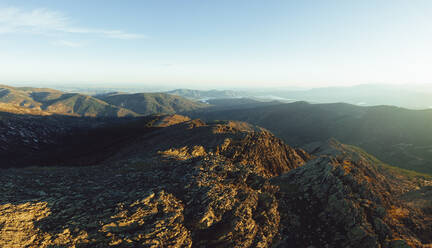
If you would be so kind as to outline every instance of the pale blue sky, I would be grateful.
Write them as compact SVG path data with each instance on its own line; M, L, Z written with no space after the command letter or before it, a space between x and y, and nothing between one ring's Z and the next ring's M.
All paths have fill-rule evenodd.
M432 1L404 0L323 1L221 0L199 0L109 1L105 0L67 1L0 0L0 82L6 83L21 82L78 83L130 85L158 85L199 88L262 86L295 86L300 87L359 84L364 83L432 83Z

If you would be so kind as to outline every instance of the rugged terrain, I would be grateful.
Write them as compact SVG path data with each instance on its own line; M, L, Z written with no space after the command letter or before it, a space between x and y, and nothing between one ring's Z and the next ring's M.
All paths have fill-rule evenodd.
M47 114L39 116L40 112L32 109L31 114L23 114L28 112L17 114L5 112L0 112L0 168L7 167L26 166L30 163L33 165L39 165L52 164L60 161L55 158L62 158L62 160L67 160L80 155L78 148L84 145L77 143L89 141L89 139L83 140L88 132L92 130L99 130L104 126L106 130L110 125L119 125L120 123L131 122L130 118L101 118L79 117ZM103 137L98 137L98 145L102 145Z
M190 114L195 118L200 118L206 120L238 120L261 126L269 130L289 144L301 147L314 142L322 142L333 137L344 143L358 146L387 163L402 168L432 174L432 132L430 132L430 123L432 123L432 110L412 110L390 106L382 106L362 107L343 103L323 104L312 104L304 102L293 103L217 111L201 111Z
M65 156L62 162L69 161L68 166L32 167L2 169L0 180L4 185L0 189L0 247L260 247L426 247L432 243L431 183L428 178L404 176L375 163L373 159L333 140L308 147L308 151L292 148L266 130L246 123L229 121L208 123L178 115L170 116L160 115L91 128L74 140L62 139L62 149L72 149L78 152L80 160ZM99 138L108 136L105 140Z

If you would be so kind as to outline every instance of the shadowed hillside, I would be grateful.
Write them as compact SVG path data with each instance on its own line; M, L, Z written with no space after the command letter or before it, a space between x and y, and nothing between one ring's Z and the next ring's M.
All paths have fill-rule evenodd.
M387 163L403 168L426 173L432 173L432 134L431 130L432 116L432 110L411 110L389 106L361 107L343 103L327 104L309 104L305 102L294 103L245 109L205 112L195 113L191 115L208 120L240 120L267 128L289 144L302 146L312 142L323 141L333 137L344 143L357 145Z
M178 89L166 92L169 94L181 96L186 98L198 100L203 100L219 98L235 98L243 95L242 93L234 91L228 90L201 90L181 89Z
M58 115L40 115L39 111L29 114L25 111L26 114L16 114L4 112L0 112L0 168L7 167L38 165L45 165L63 161L66 159L79 158L80 147L87 147L90 143L87 144L85 133L97 127L99 128L109 125L118 125L121 123L131 121L127 118L106 118L82 117ZM71 145L76 138L84 143L75 143L75 145ZM100 136L97 140L101 141L104 137Z
M171 114L194 110L206 107L207 105L200 103L195 102L181 97L168 94L160 93L145 93L129 94L116 93L112 94L105 94L96 97L110 104L120 107L124 108L129 109L137 113L142 115L146 115L158 113Z

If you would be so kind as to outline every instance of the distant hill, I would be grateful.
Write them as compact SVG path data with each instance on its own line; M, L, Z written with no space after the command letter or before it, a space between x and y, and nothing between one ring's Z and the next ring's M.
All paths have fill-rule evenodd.
M390 105L413 109L427 109L432 107L432 88L427 86L395 85L366 84L360 85L345 87L335 87L317 88L306 90L294 90L294 91L279 89L271 89L261 92L250 92L251 94L256 96L263 95L271 96L274 98L289 99L297 101L305 101L317 103L328 103L341 102L353 104L361 106Z
M158 113L171 114L199 109L204 108L208 106L207 104L197 102L186 99L182 97L163 93L138 93L134 94L122 93L113 93L109 94L105 94L96 96L97 98L110 104L119 107L128 109L142 115L146 115Z
M208 91L202 90L181 89L178 89L166 92L169 94L181 96L186 98L198 100L220 98L232 98L244 96L239 92L238 92L230 90L206 90Z
M40 111L58 114L81 116L90 116L94 117L111 116L121 117L122 116L133 116L137 114L129 110L112 105L93 97L76 93L66 93L51 89L23 87L18 87L0 86L0 87L0 102L6 104L10 105L9 109L11 110L13 106L16 107L18 106Z
M249 98L219 98L215 99L211 99L206 102L212 106L208 109L204 109L204 111L214 110L233 109L238 109L256 107L275 105L281 104L281 102L277 101L272 101L264 102Z
M92 96L76 93L67 93L53 89L43 88L19 87L12 87L4 85L0 85L0 110L5 112L18 113L23 113L37 115L47 115L56 114L77 116L100 117L119 117L158 114L172 114L200 109L208 107L208 104L197 102L178 96L162 93L140 93L132 94L116 92Z
M432 173L432 134L431 130L432 116L432 110L411 110L390 106L361 107L344 103L326 104L311 104L304 102L293 103L244 109L218 111L194 113L192 117L198 117L208 120L236 120L245 121L268 129L286 141L289 145L301 146L318 141L324 141L333 137L344 143L358 146L387 163L403 168L425 173Z

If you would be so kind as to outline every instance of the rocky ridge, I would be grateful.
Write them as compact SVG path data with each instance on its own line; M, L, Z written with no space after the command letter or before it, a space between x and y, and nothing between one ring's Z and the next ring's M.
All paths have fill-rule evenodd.
M83 167L36 167L3 169L0 178L4 186L0 188L0 247L429 247L432 242L431 214L414 202L419 199L408 195L414 192L429 192L428 180L412 180L385 170L360 155L355 156L341 144L322 144L309 152L289 147L266 130L241 122L220 122L208 123L198 120L165 117L146 122L150 129L120 143L115 147L117 152L98 165ZM170 123L160 127L158 123Z

